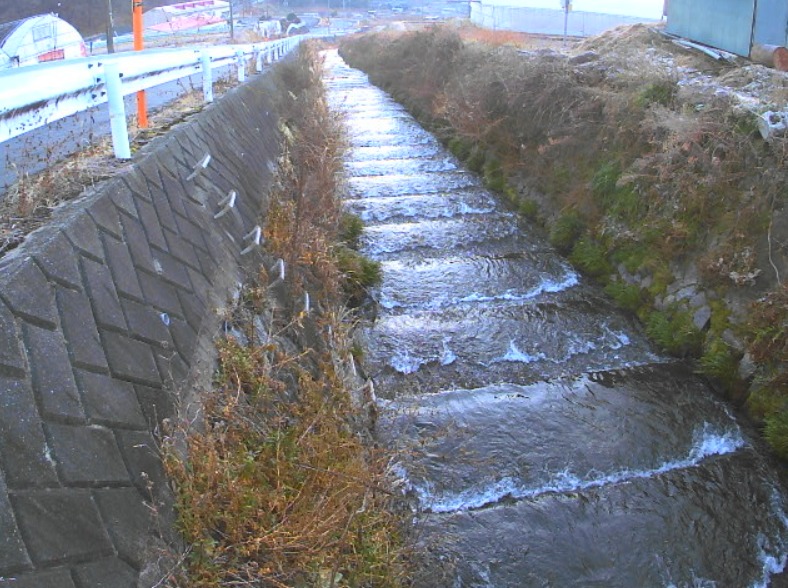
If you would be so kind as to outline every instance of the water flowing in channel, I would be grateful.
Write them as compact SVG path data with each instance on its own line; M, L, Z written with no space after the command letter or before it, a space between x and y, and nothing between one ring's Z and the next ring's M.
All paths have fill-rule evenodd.
M364 333L369 347L363 364L380 394L379 437L389 445L406 449L397 467L404 484L418 502L417 524L423 545L451 570L441 581L436 574L427 585L517 587L543 586L656 587L712 586L726 588L780 585L788 553L788 516L777 478L728 410L686 366L655 353L636 325L557 255L538 232L501 207L483 185L391 99L333 53L326 54L330 105L345 116L350 146L345 159L347 209L364 219L363 253L382 262L383 282L375 294L380 316Z

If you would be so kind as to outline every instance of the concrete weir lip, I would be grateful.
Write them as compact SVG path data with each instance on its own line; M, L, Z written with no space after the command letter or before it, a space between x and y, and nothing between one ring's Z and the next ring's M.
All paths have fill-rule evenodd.
M59 208L51 222L31 234L23 244L0 260L0 577L0 587L81 588L109 585L123 587L154 585L163 575L165 555L178 553L177 537L170 530L172 505L153 433L162 419L173 416L178 406L188 406L190 386L210 375L214 352L211 340L219 325L214 309L221 307L247 267L260 262L258 222L280 150L277 119L270 97L274 82L265 74L233 90L205 110L144 149L130 167L77 200Z

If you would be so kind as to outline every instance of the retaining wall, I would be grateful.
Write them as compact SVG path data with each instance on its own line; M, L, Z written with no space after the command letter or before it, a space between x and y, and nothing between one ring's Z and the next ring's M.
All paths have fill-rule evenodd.
M242 265L260 255L256 250L242 257L243 239L257 224L279 152L277 125L263 76L237 88L188 123L182 124L137 158L133 167L57 213L52 223L32 234L22 246L0 262L0 588L75 588L152 586L159 580L177 539L171 531L171 502L151 431L188 399L174 392L211 377L213 345L220 309L242 277ZM217 220L218 202L232 190L237 191L236 206ZM206 167L197 165L211 155Z

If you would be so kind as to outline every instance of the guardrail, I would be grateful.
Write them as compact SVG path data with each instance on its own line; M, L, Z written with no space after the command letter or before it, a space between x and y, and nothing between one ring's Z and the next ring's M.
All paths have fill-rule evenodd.
M239 83L244 81L249 60L253 60L256 72L262 71L265 65L279 59L295 47L304 36L295 36L268 42L243 45L229 45L187 49L164 49L110 54L98 57L83 58L24 67L0 72L0 143L63 118L105 103L109 104L110 120L115 156L120 159L130 159L130 148L124 96L198 73L203 73L203 92L206 103L213 101L213 68L236 64Z

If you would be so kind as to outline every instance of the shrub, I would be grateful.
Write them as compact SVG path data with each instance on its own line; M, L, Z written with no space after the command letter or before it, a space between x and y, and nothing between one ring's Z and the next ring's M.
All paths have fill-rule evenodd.
M381 266L379 262L369 259L356 251L341 245L335 248L334 255L338 267L343 276L343 287L350 306L359 306L367 296L368 289L380 283L382 276Z
M619 162L611 161L601 165L593 177L591 183L592 193L600 202L604 202L606 197L617 189L617 183L621 175L621 167Z
M531 199L524 199L519 203L518 210L519 214L532 221L536 221L538 219L539 211L539 205L535 200Z
M642 88L635 98L635 104L641 108L645 108L654 104L658 104L664 106L670 106L674 101L678 91L678 87L675 81L667 79L650 82Z
M707 344L703 354L699 359L698 366L701 373L707 376L714 378L727 387L731 387L737 379L738 367L738 357L726 342L719 337L715 337Z
M683 357L697 356L702 342L702 335L695 327L688 312L675 309L669 309L665 311L655 310L649 314L646 320L646 331L649 337L663 350L673 355Z
M577 266L580 270L589 275L598 278L611 274L612 269L606 258L606 250L601 244L589 237L584 237L576 242L569 257L570 261Z
M634 313L638 311L644 302L644 298L643 293L640 287L634 284L630 284L622 280L612 280L605 288L605 292L614 299L617 305Z
M455 136L449 140L448 147L452 154L454 154L459 160L463 161L467 160L473 146L471 143L460 137Z
M783 409L767 417L764 431L765 437L778 456L788 461L788 410Z
M345 244L352 249L357 249L359 244L359 240L363 232L363 222L359 216L349 213L343 213L340 219L340 223L338 241Z
M474 145L465 161L466 166L472 171L479 174L484 172L487 156L484 149L478 145Z
M574 209L569 209L562 212L553 225L549 237L550 243L561 253L565 255L571 252L576 242L585 230L585 223L578 211Z
M498 160L494 158L488 158L484 164L483 169L485 185L490 190L502 195L505 191L507 186L505 175Z

